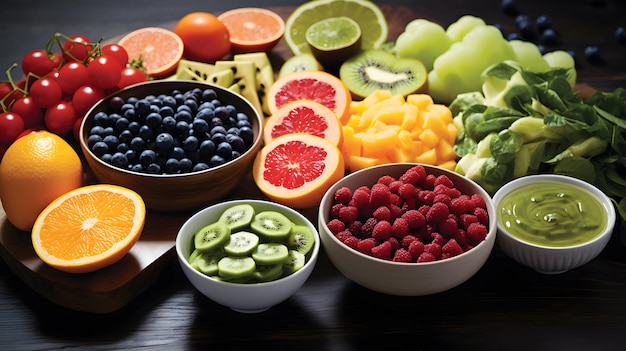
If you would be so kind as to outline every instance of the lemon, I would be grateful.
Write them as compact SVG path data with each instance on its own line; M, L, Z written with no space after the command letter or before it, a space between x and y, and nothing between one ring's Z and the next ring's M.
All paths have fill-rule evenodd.
M325 19L335 17L348 17L357 22L361 29L362 34L361 43L363 49L379 48L388 40L388 24L381 9L375 3L365 0L314 0L304 3L299 6L290 14L285 23L285 32L284 37L287 44L294 55L310 52L310 48L306 38L306 32L309 27L314 24Z

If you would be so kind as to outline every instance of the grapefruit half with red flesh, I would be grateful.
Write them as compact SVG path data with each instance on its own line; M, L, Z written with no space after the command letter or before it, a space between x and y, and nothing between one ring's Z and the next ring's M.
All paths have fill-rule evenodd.
M279 136L261 149L257 156L253 165L253 179L260 190L271 200L293 208L300 209L310 208L318 205L327 189L344 176L345 169L343 157L339 149L326 139L308 134L293 133Z

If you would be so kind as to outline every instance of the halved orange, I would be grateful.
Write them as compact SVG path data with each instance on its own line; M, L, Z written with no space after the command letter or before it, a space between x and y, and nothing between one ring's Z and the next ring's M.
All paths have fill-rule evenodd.
M253 167L253 179L260 190L271 200L298 209L310 208L318 205L325 192L337 181L343 177L345 171L343 158L339 149L326 139L308 134L291 133L280 136L262 148L256 157Z
M146 211L143 199L135 192L127 188L108 184L95 184L81 187L66 193L56 199L42 211L36 220L32 230L32 243L36 253L46 264L59 270L71 273L83 273L92 272L111 265L124 257L139 239L144 226Z
M250 7L240 8L227 11L219 15L218 18L227 28L230 36L231 48L235 53L255 52L270 51L278 42L282 38L285 28L284 20L276 13L267 9Z
M343 82L335 76L329 73L322 71L298 71L284 76L276 80L269 90L267 95L268 103L268 107L271 113L276 113L279 108L290 102L298 100L312 100L324 105L333 111L340 120L348 120L350 112L351 93Z
M127 52L129 56L129 60L137 60L141 59L148 75L154 78L163 78L175 73L178 64L182 58L184 50L184 45L182 40L175 32L159 27L145 27L133 31L127 34L118 41L118 45L122 46Z
M341 147L342 139L342 127L338 118L334 112L320 103L310 100L297 100L282 106L276 113L267 118L264 128L264 142L266 145L279 136L291 133L303 133L310 134L321 137L329 141L338 147Z

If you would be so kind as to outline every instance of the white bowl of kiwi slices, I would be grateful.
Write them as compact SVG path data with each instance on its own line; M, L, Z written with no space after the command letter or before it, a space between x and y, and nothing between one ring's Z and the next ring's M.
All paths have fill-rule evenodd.
M319 235L315 226L307 218L297 211L283 205L269 201L252 199L242 199L217 203L201 210L190 217L181 227L176 238L176 253L183 272L195 288L205 296L217 303L243 313L256 313L264 311L288 299L305 283L312 272L317 261L320 245Z

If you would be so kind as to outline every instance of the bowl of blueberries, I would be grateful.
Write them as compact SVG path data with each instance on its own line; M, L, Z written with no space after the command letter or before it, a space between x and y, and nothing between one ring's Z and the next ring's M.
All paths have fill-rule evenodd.
M230 90L208 83L193 81L150 81L133 85L112 94L101 100L88 111L81 124L79 142L89 168L99 182L124 186L135 191L142 196L148 209L168 212L194 210L225 197L238 186L249 171L262 143L262 116L244 97Z

